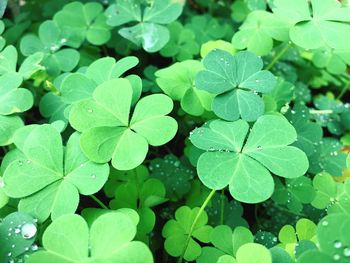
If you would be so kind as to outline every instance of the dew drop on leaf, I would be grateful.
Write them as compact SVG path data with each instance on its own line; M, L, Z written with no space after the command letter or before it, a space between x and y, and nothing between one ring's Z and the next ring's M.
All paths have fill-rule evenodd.
M341 241L337 241L339 240L335 241L334 242L334 247L337 248L341 248L342 246L342 245Z
M337 261L341 258L339 254L334 254L333 257L334 260Z
M21 229L21 234L24 239L29 239L33 238L36 234L37 232L37 228L34 224L30 223L27 223L23 225Z
M328 221L323 221L322 224L322 226L328 226Z
M344 256L349 257L350 257L350 248L346 247L347 248L344 248L343 252Z

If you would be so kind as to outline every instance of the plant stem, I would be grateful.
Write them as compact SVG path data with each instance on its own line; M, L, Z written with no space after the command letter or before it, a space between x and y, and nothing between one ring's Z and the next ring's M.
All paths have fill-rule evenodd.
M225 196L225 191L226 190L222 189L221 194L221 198L220 203L221 201L220 205L221 203L220 210L220 224L222 225L224 222L224 207L225 209L224 205L226 204L224 202L225 198L224 200Z
M101 206L101 208L108 210L110 209L99 199L94 195L90 195L91 198L97 203Z
M192 236L192 232L193 232L198 220L200 217L205 208L213 196L215 194L216 190L212 190L209 194L208 196L203 203L198 212L190 228L190 230L188 234L183 251L181 255L178 260L178 263L182 263L183 258L189 244L190 240Z
M347 82L344 87L340 93L337 97L336 100L340 100L348 90L350 86L350 81L347 81Z
M292 44L290 41L287 46L286 44L286 47L279 52L267 67L266 70L268 70L272 68L275 64L289 49L292 45Z

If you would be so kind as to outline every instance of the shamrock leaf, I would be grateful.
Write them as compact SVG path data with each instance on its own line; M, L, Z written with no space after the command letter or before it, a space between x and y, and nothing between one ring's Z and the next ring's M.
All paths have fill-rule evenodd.
M6 73L0 77L0 129L1 133L0 138L0 146L11 144L13 141L12 137L16 130L23 126L23 122L20 117L13 114L20 113L26 111L32 107L33 103L33 97L32 93L28 90L23 88L19 88L22 82L20 75L13 73Z
M162 182L154 178L149 178L149 173L146 167L142 165L133 170L124 172L117 171L113 171L108 182L105 186L105 190L108 195L113 198L110 202L110 206L112 209L125 208L130 208L138 211L140 218L138 229L137 237L142 240L148 243L148 235L154 228L156 218L155 213L150 209L153 207L161 204L167 201L165 197L166 191Z
M104 163L112 159L112 164L116 169L123 170L129 170L134 168L141 164L144 160L148 151L148 145L157 146L163 145L169 141L175 136L177 129L177 122L172 118L165 115L171 112L173 105L172 99L162 94L155 94L142 98L136 105L131 120L129 118L133 92L130 82L126 79L113 79L98 86L94 91L91 99L81 101L73 105L71 110L69 119L72 126L77 130L82 132L81 141L81 146L83 151L93 162Z
M123 0L121 1L117 1L106 10L107 24L113 26L120 26L130 22L137 22L137 24L130 27L123 27L118 31L121 36L131 41L138 46L142 46L144 50L151 53L158 51L163 48L170 38L169 30L164 25L168 24L176 20L182 12L183 7L182 4L168 0L156 0L149 3L145 1L131 0ZM147 4L145 8L143 8L143 4Z
M106 81L117 78L124 74L124 73L138 64L138 58L131 56L118 60L117 63L113 57L105 57L97 60L87 67L85 72L70 73L61 75L55 79L53 83L54 91L48 93L43 96L40 102L39 107L41 114L45 117L50 119L50 122L61 120L67 123L71 105L85 99L91 98L93 92L98 85ZM133 96L133 102L136 102L141 94L141 81L139 77L135 75L131 75L126 77L135 84L133 87L134 91Z
M182 206L176 210L175 219L172 219L165 224L162 231L162 236L166 239L164 245L166 250L171 256L176 257L181 256L185 248L184 259L188 261L192 261L199 257L202 251L201 247L196 240L197 240L203 243L208 243L210 239L210 235L212 231L212 226L206 225L208 220L207 214L204 212L201 213L192 230L190 225L192 225L198 213L199 209L198 207L192 209L186 206ZM189 231L194 230L191 232Z
M350 65L350 50L349 48L345 49L334 49L325 47L315 50L314 49L312 60L315 66L319 68L326 68L330 73L335 74L339 74L343 73L346 69L347 65Z
M320 173L315 176L313 180L313 185L316 191L315 197L311 204L315 207L319 209L326 209L328 214L335 213L339 213L343 212L350 213L350 206L349 202L350 196L350 180L347 180L343 183L339 183L334 180L332 176L326 173Z
M340 2L331 0L318 1L314 0L311 1L311 6L309 6L309 1L305 0L290 1L286 0L274 0L272 8L273 12L279 17L287 21L291 26L289 33L291 40L296 44L306 49L316 49L325 46L336 49L345 49L348 45L349 39L345 37L350 35L350 25L346 24L350 21L350 7L342 7Z
M105 43L109 40L111 35L110 31L110 27L106 23L107 19L103 12L103 8L100 3L94 2L83 4L79 2L73 2L64 6L62 10L56 13L53 19L62 31L64 31L67 36L67 45L74 47L78 47L82 44L85 39L89 42L94 45L101 45Z
M195 84L194 81L196 74L204 68L200 62L193 60L186 60L188 61L179 62L172 65L166 68L159 70L155 73L158 86L162 89L164 93L171 97L173 100L177 100L181 102L181 108L186 112L192 115L196 116L200 116L206 111L211 111L211 104L213 99L213 95L205 91L198 89Z
M50 125L45 124L43 125L29 125L18 130L14 136L14 143L18 149L13 150L12 156L7 154L6 158L12 158L5 169L3 177L5 186L4 191L9 197L16 198L22 198L19 203L19 211L27 212L38 218L42 222L46 220L51 214L53 220L64 214L70 213L74 213L77 208L79 201L79 193L85 195L90 195L100 190L103 185L106 181L109 173L109 168L107 164L102 165L93 163L86 158L81 151L79 145L79 135L75 132L68 140L65 150L62 145L62 140L58 131Z
M293 109L287 112L286 116L289 120L296 130L298 135L297 140L293 145L299 148L305 152L307 156L310 156L316 153L316 145L322 140L323 132L321 127L319 124L310 121L310 114L309 110L306 106L300 105L295 105Z
M0 226L0 239L2 242L0 249L0 258L2 262L8 262L29 251L29 249L36 250L37 246L33 244L36 238L37 230L36 220L31 216L27 214L18 212L15 212L8 215L1 221Z
M151 176L158 179L163 182L166 189L166 193L167 197L173 200L177 200L182 198L186 194L190 191L191 185L191 180L193 179L194 171L186 165L180 160L176 156L172 155L167 155L162 159L158 158L151 160L149 168L151 172Z
M210 237L210 241L215 247L204 247L201 255L196 262L203 263L216 262L220 257L225 255L229 256L233 260L234 260L238 249L243 245L249 243L253 242L254 238L250 230L244 227L236 227L232 232L232 229L226 225L220 225L215 227L212 232Z
M210 204L206 207L205 211L207 212L209 220L208 221L210 225L217 225L224 224L232 228L239 226L249 227L247 221L243 217L243 208L241 204L236 200L232 200L228 201L228 199L225 195L216 193L212 198Z
M276 112L283 111L284 107L290 103L293 97L294 93L294 88L295 88L293 84L279 77L278 79L277 77L277 83L275 88L270 92L263 95L263 98L265 103L265 108L266 106L265 112ZM269 102L271 104L268 108L266 104Z
M280 18L269 12L263 11L252 11L248 16L244 22L240 27L238 32L233 35L232 42L235 48L240 49L246 49L258 55L266 55L272 50L273 46L273 40L283 41L287 41L289 38L288 34L289 26L287 22Z
M277 238L273 233L265 231L258 230L255 235L254 240L255 242L263 245L268 248L271 248L276 246L277 244Z
M47 260L54 262L104 262L122 262L149 263L153 262L153 258L149 249L144 243L137 241L133 241L136 231L136 224L129 215L120 211L103 214L92 223L90 229L82 217L78 215L65 215L56 220L48 226L43 235L43 242L44 250L41 250L31 255L26 262L30 263L47 262Z
M324 171L334 176L341 176L346 164L346 155L341 152L342 146L338 140L334 138L324 138L317 143L314 143L316 147L315 153L311 156L309 156L310 166L308 171L315 174Z
M211 189L219 190L229 185L229 191L234 198L240 201L248 203L256 203L261 202L269 198L273 194L274 183L269 170L276 175L287 178L296 178L301 176L308 170L308 161L305 153L293 146L287 146L296 140L297 136L296 132L292 125L282 116L264 115L259 118L255 123L252 128L245 144L243 145L248 133L249 127L248 123L242 120L231 122L227 122L220 120L211 121L207 127L198 128L194 130L190 136L191 142L198 148L207 151L200 156L197 166L197 171L200 179L204 185Z
M174 57L179 61L183 61L187 59L192 59L194 55L199 54L199 46L196 42L194 33L190 29L184 28L180 22L176 21L170 24L169 24L168 28L170 32L170 38L168 43L160 50L160 54L165 57Z
M20 67L18 71L16 70L17 66L18 53L14 46L10 45L5 48L0 54L0 75L3 75L7 73L15 73L24 80L28 79L35 73L44 68L40 64L44 56L41 52L34 53L24 60Z
M307 177L303 176L298 178L292 179L286 179L286 183L287 184L283 185L280 180L276 178L275 183L275 190L272 196L272 200L274 200L277 204L281 204L286 205L289 210L295 213L300 213L303 208L303 204L307 204L311 203L314 199L315 195L315 191L312 185L311 179Z
M67 39L58 26L54 21L46 21L40 25L39 30L38 36L33 34L29 34L25 36L21 39L20 48L22 55L29 56L37 52L41 52L45 55L42 63L46 68L47 72L51 75L56 76L62 71L67 72L73 70L78 64L80 55L78 51L73 49L68 48L60 50L60 49L67 41Z
M237 53L234 57L226 51L218 50L213 50L205 58L203 62L205 69L197 74L196 81L196 86L201 89L217 95L214 99L212 105L212 109L216 115L225 120L233 121L241 118L247 121L254 121L264 113L264 102L258 93L266 93L271 91L276 85L276 80L271 72L264 70L260 70L264 67L261 59L252 53L246 51Z
M236 50L231 43L226 41L220 40L213 40L205 43L201 46L200 54L202 58L206 57L210 52L211 51L215 49L220 49L228 52L232 54L236 54Z

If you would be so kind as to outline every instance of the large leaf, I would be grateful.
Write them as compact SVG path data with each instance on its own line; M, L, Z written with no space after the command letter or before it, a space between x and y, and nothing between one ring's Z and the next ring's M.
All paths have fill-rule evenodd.
M248 132L249 126L247 122L240 120L233 122L227 122L220 120L215 120L210 122L208 127L204 127L196 129L191 133L190 138L191 142L198 148L207 151L200 156L197 166L198 176L204 184L211 189L221 189L228 185L231 195L236 199L243 202L254 203L264 201L272 195L274 187L274 183L272 178L270 172L279 176L287 178L296 178L303 175L308 168L308 161L304 152L292 146L287 146L296 140L296 132L292 125L283 117L271 115L264 115L257 120L251 130L244 146L243 145Z

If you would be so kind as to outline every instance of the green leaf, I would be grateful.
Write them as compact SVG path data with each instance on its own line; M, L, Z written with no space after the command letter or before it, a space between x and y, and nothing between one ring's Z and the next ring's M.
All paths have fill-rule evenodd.
M38 218L41 222L46 220L50 215L54 219L64 214L70 213L74 213L79 203L79 193L85 195L90 195L100 190L108 178L109 168L107 164L101 165L93 163L84 156L80 149L79 142L80 137L76 132L70 137L64 150L62 144L62 140L58 131L52 125L29 125L17 131L14 137L14 143L17 147L14 151L14 157L4 171L4 181L5 185L4 190L9 197L18 198L22 198L19 203L19 210L29 213Z
M103 13L103 8L101 4L97 3L91 3L83 4L79 2L73 2L64 6L62 10L56 13L53 19L57 24L67 35L67 45L74 47L78 47L82 44L85 39L89 42L94 45L101 45L107 42L111 35L110 31L110 27L106 23L107 19Z
M239 201L250 203L257 203L265 200L271 196L273 192L274 184L271 176L269 170L275 174L287 178L296 178L302 176L308 168L308 161L305 154L300 150L294 147L288 145L294 142L296 138L296 133L294 128L290 125L286 119L280 116L264 115L257 120L252 129L244 146L243 144L248 132L248 123L242 120L234 122L227 122L220 120L215 120L209 123L208 127L199 128L194 130L190 136L190 140L196 147L207 151L200 156L197 166L197 171L200 179L208 188L218 190L223 188L228 185L232 196Z
M233 56L228 52L221 50L212 50L206 57L203 62L205 69L197 74L196 81L196 87L217 95L213 101L212 108L215 114L221 118L231 121L237 120L240 117L247 121L254 121L264 113L264 106L262 98L257 93L265 93L269 92L276 86L276 79L269 71L261 70L263 66L262 60L252 53L248 52L240 52Z
M65 215L54 221L45 231L43 237L43 243L44 249L31 255L27 261L36 263L47 262L47 258L56 262L81 262L89 260L92 262L149 262L153 262L153 258L149 249L145 244L138 241L132 241L136 232L136 225L129 216L121 211L117 211L104 214L97 218L91 225L90 230L84 219L78 215Z
M124 0L123 1L119 1L112 5L106 10L106 14L107 18L108 18L107 23L112 26L119 26L127 23L133 21L137 21L141 22L141 6L138 0Z
M176 210L175 218L168 221L164 226L162 232L163 237L166 238L164 245L166 250L169 255L176 257L180 256L185 248L186 241L189 237L189 243L185 251L184 258L185 260L192 261L199 257L202 250L200 246L196 240L197 240L203 243L208 243L210 239L210 235L212 231L212 227L207 225L208 218L206 213L202 212L194 226L193 231L191 236L189 236L191 227L200 208L194 208L192 209L186 206L183 206Z
M197 61L191 60L187 60L187 61L175 63L169 67L156 71L156 81L158 85L163 91L163 92L169 96L174 100L177 100L181 102L181 106L184 111L192 115L196 116L200 116L206 111L211 111L211 104L214 96L205 91L199 90L195 85L194 80L197 73L203 68L201 63Z
M272 257L270 251L265 247L259 244L252 243L248 243L240 247L237 252L236 258L237 262L244 263L272 263Z
M11 144L13 141L13 136L17 129L21 128L24 124L21 118L17 116L4 116L0 115L0 141L0 145L3 146Z

